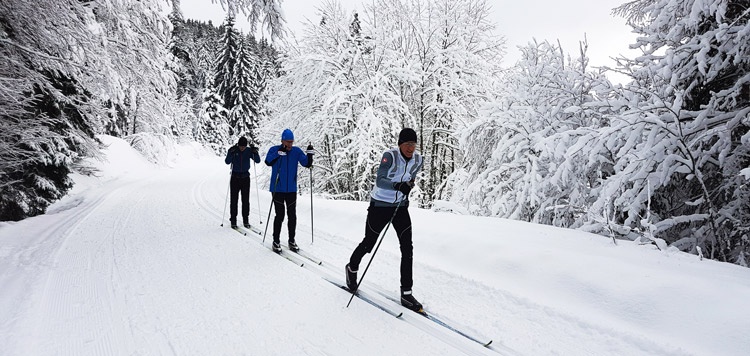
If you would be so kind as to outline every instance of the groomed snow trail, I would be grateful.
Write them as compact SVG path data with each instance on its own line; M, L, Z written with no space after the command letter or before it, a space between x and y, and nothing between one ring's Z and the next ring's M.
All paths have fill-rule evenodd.
M203 199L207 194L202 188L220 184L223 179L212 180L215 163L206 166L156 170L152 174L129 181L115 181L88 192L54 213L3 226L3 236L17 236L1 250L5 259L0 281L7 289L2 294L0 341L2 355L239 354L287 355L384 355L407 354L454 355L460 353L434 337L365 304L344 309L348 296L321 279L277 256L261 246L229 229L220 227L215 212L221 210L222 199Z

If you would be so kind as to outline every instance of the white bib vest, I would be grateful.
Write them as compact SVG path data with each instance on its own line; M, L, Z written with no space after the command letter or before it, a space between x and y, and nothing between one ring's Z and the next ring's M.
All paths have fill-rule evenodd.
M390 155L392 159L391 164L387 172L386 178L392 183L409 181L415 179L417 173L422 166L423 158L419 153L415 152L410 160L407 161L400 152L398 147L386 151L384 155ZM377 187L377 177L371 195L372 199L388 203L397 203L402 201L407 197L402 193L392 189L386 189Z

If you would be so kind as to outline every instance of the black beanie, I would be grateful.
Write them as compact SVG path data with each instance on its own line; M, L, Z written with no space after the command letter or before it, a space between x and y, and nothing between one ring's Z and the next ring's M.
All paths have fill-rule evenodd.
M238 146L247 146L248 142L246 138L244 136L240 138L238 142Z
M415 131L413 129L409 128L405 128L400 131L398 142L398 146L405 142L417 142L417 135Z

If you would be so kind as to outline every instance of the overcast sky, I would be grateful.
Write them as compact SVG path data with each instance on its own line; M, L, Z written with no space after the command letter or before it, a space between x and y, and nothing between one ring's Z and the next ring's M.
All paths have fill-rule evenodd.
M565 51L573 55L577 54L579 41L586 35L589 43L589 57L593 66L614 66L614 62L608 58L623 54L632 57L634 52L628 49L628 45L634 42L635 36L622 18L611 16L611 10L628 0L524 0L491 0L492 12L491 17L497 24L497 34L505 36L508 50L504 63L511 66L520 56L517 46L524 45L534 39L555 41L559 39ZM301 33L302 23L306 18L317 22L316 7L325 0L283 0L282 5L289 29L296 33ZM226 15L220 4L207 0L181 0L183 15L188 18L213 21L215 25L220 25ZM362 9L362 4L372 0L347 0L341 1L348 10ZM246 33L250 27L244 19L237 19L238 26Z

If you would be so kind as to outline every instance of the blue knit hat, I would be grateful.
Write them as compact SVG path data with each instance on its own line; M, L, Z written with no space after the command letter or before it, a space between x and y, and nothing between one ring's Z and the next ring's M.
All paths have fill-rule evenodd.
M292 131L290 129L286 129L282 132L281 139L283 141L292 141L294 140L294 136Z

